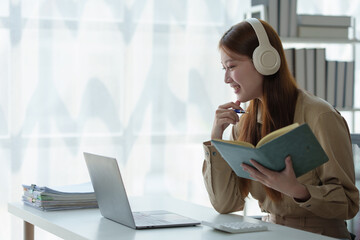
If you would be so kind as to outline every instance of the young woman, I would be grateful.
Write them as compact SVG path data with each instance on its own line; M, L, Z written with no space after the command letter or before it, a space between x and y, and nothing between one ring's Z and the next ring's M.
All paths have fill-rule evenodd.
M344 220L353 218L359 210L359 194L355 184L353 158L349 131L345 120L332 106L325 101L298 88L294 79L288 69L281 41L276 33L270 25L263 21L255 19L248 19L232 27L224 34L219 43L222 64L225 72L224 82L234 89L237 101L220 105L216 111L211 137L213 139L222 139L223 132L231 124L233 125L231 139L250 142L255 145L262 137L275 130L296 122L300 124L307 123L317 138L329 158L328 162L300 177L296 178L292 167L291 156L284 159L286 167L282 172L275 172L265 168L251 159L253 166L242 164L243 169L253 177L255 181L238 177L232 170L210 142L204 142L205 157L203 172L206 187L212 204L219 213L226 213L243 210L246 198L249 193L257 200L262 211L269 213L264 220L308 231L338 238L351 239ZM240 117L233 109L241 109L240 103L250 101L245 113Z

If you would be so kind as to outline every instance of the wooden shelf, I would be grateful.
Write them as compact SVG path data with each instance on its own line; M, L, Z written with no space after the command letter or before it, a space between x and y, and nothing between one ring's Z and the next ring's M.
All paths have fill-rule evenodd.
M334 107L339 111L347 111L356 112L360 111L360 108L342 108Z
M294 38L285 37L281 37L281 41L284 43L306 43L310 44L314 43L325 44L349 44L360 43L360 40L358 39L340 39L332 38L334 39L328 38L298 38L294 37Z

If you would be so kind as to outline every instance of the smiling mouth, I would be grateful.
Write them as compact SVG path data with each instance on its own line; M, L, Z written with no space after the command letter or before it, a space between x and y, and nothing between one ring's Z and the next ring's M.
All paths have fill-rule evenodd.
M234 91L236 92L241 88L239 86L233 86Z

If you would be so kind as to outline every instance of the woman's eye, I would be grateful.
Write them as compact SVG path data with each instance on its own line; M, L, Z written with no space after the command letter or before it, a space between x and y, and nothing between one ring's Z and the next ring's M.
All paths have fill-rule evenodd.
M223 66L222 69L225 70L231 70L237 66L232 66L234 65L226 67Z

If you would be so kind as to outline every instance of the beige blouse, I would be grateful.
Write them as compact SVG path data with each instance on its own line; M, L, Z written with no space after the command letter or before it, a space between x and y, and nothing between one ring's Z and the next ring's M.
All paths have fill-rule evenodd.
M298 202L294 199L284 195L280 202L274 202L267 197L262 185L256 181L252 181L250 187L250 193L257 200L262 211L270 213L269 221L335 237L349 237L344 221L355 216L359 208L359 193L355 185L355 177L352 150L348 127L345 120L330 104L319 98L300 90L295 111L294 122L307 123L314 133L329 158L328 162L298 178L298 181L305 185L311 196L306 202ZM239 179L210 142L204 142L205 158L203 169L203 175L206 187L212 204L219 213L228 213L243 210L245 200L240 191L241 185ZM237 134L233 126L232 139L237 139Z

